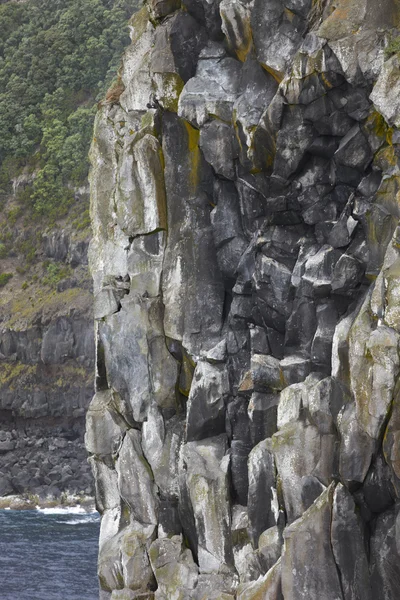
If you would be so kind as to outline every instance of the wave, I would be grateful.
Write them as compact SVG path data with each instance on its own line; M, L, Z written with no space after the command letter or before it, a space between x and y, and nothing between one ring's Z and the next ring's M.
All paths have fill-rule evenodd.
M86 515L82 515L82 517L78 519L73 519L66 521L57 521L57 523L65 525L77 525L90 523L94 523L98 522L100 518L99 516L92 513L93 514Z
M80 506L68 507L40 508L42 507L37 506L36 509L39 512L46 515L67 515L72 514L91 515L96 514L97 510L93 509L89 511L84 508Z

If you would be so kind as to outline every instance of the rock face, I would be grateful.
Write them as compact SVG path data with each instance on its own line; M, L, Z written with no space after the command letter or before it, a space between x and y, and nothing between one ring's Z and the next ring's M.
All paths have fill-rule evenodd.
M400 110L396 90L400 80L398 57L389 58L391 30L398 25L397 1L382 1L379 11L367 0L341 0L332 3L307 0L209 0L151 1L131 19L132 45L126 50L120 73L123 91L118 101L103 104L97 116L91 154L91 213L94 233L89 254L94 283L97 360L96 394L88 412L86 440L96 481L97 503L102 515L99 561L101 599L150 598L166 600L394 600L400 597L398 510L400 505L399 415L400 181Z
M0 292L0 497L15 494L59 497L63 494L93 494L93 481L84 445L85 415L93 394L93 377L95 354L93 328L93 302L87 264L88 235L86 231L73 232L68 224L62 229L38 231L37 260L46 261L56 274L64 271L67 276L47 284L36 275L31 278L31 283L23 282L23 272L15 275L8 286ZM17 250L20 239L28 231L15 226L15 243ZM25 264L16 253L2 262ZM29 264L30 273L40 272L40 266Z

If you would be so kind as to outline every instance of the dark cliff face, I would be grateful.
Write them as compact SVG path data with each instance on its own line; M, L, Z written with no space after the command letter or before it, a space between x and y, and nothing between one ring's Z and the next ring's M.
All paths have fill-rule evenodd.
M97 391L88 412L86 442L96 480L97 507L103 513L98 566L103 599L314 600L396 599L400 594L398 535L399 447L399 190L400 71L391 29L397 25L397 3L387 0L376 12L367 0L340 0L333 4L307 0L151 1L132 20L132 44L124 54L120 90L98 112L91 154L91 211L94 234L89 255L94 282L97 356Z
M39 231L40 236L36 251L39 259L49 264L46 283L45 274L40 276L41 262L26 264L17 251L2 261L15 275L2 291L0 313L0 496L18 494L59 497L63 493L92 493L93 483L84 446L85 414L93 393L94 349L92 295L87 269L88 236L86 232L74 233L67 223L62 229ZM20 241L30 233L27 226L18 222L14 227L14 243L16 250L20 247ZM21 265L25 265L25 273L21 273Z

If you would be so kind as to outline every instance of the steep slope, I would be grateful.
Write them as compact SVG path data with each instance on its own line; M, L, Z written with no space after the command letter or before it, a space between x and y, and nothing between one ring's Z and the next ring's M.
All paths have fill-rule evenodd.
M91 214L94 234L89 253L94 282L97 359L96 393L88 411L86 443L96 481L97 505L102 514L99 561L102 600L148 599L267 600L393 600L400 595L398 514L399 500L399 227L400 66L397 51L398 3L391 0L376 5L368 0L313 2L309 0L150 0L132 20L132 44L124 54L120 90L104 103L96 118L91 155Z

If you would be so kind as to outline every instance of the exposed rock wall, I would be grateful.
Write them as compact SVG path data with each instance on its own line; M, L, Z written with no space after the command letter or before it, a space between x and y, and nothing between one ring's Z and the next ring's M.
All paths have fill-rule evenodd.
M14 227L14 246L16 250L11 257L0 261L15 273L9 284L0 292L0 497L17 494L60 497L62 493L93 494L93 481L84 444L85 414L93 394L94 348L92 296L87 264L88 232L73 232L67 224L63 229L42 231L38 226L37 263L28 264L30 279L28 285L26 273L18 273L16 267L26 264L18 251L20 240L34 234L19 222ZM40 259L67 273L57 284L46 285Z
M98 114L91 154L92 218L94 233L89 256L94 280L97 357L97 391L87 415L87 446L96 480L97 502L102 515L99 566L102 599L217 600L388 600L400 597L398 513L400 487L399 430L400 239L399 216L400 69L397 57L384 54L398 21L397 1L339 0L333 3L307 0L151 0L132 20L132 42L122 61L120 95L105 103Z

